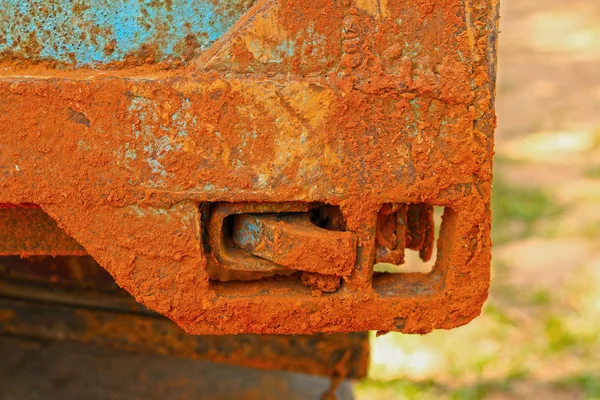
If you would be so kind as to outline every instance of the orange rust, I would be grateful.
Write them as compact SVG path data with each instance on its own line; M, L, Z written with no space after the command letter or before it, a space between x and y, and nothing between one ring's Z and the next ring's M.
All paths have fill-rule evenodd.
M313 288L313 295L321 296L320 292L324 292L329 293L334 292L340 287L341 283L341 278L334 275L325 274L310 272L303 272L300 278L302 283L307 286Z
M422 203L409 205L407 212L406 223L407 234L406 243L406 247L413 250L418 250L421 258L425 262L430 261L433 251L435 236L434 213L433 206Z
M31 256L36 255L59 255L64 254L83 255L87 254L85 249L58 227L55 221L50 218L41 210L37 207L27 204L17 206L9 206L0 204L0 256L13 255Z
M0 333L51 341L70 341L122 350L208 360L258 368L284 370L328 376L336 376L354 379L364 377L367 371L369 347L367 333L351 334L319 334L307 336L261 335L189 336L170 321L155 314L137 304L128 294L118 288L106 271L96 264L91 257L36 257L26 260L15 257L4 257L0 262Z
M406 236L406 215L407 205L403 204L384 204L378 214L377 219L376 242L376 254L375 263L381 262L399 265L403 264L405 260Z
M408 0L404 2L261 0L230 31L187 68L146 73L147 70L57 73L47 69L20 76L18 67L0 75L0 203L36 203L143 304L168 316L190 333L298 333L373 330L421 333L463 325L479 314L488 292L490 252L490 196L494 126L494 83L498 4L487 0L459 1ZM261 203L318 202L341 207L347 230L357 235L359 252L353 272L334 293L317 296L294 275L249 282L216 282L209 279L206 248L202 245L202 204L217 202ZM446 207L438 245L440 256L431 274L373 275L377 216L383 205L421 203Z
M259 257L268 259L281 266L297 270L331 275L344 276L350 275L356 260L356 237L350 232L337 232L320 228L311 223L308 213L293 213L281 215L271 213L262 216L257 214L248 214L235 217L233 222L234 242L240 247ZM248 227L254 228L252 232Z

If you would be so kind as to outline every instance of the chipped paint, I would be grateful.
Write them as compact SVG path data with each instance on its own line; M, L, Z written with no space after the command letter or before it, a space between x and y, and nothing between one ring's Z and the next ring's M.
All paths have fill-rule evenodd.
M108 0L62 0L50 2L43 0L0 0L0 32L5 33L0 40L0 55L37 60L53 61L66 64L95 65L119 61L139 53L138 58L145 57L159 62L168 58L176 60L188 60L197 53L207 48L233 25L247 9L250 2L243 0L173 0L169 1L137 0L112 1Z

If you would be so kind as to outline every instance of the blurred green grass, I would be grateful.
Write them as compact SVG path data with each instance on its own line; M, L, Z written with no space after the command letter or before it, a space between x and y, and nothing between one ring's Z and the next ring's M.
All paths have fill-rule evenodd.
M588 178L595 179L600 179L600 165L598 166L592 166L586 169L585 173Z
M536 223L542 219L556 218L561 212L561 207L550 195L543 190L533 187L523 187L511 185L500 173L496 173L493 184L492 197L493 225L492 238L495 245L503 244L513 240L526 238L534 233Z

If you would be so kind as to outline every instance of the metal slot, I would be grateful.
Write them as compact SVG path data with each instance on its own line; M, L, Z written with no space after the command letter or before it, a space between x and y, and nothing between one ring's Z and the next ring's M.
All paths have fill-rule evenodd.
M357 256L357 239L354 233L345 231L346 225L339 208L327 205L311 204L254 205L250 204L219 204L212 207L206 233L208 246L213 256L213 262L209 266L209 273L212 279L217 281L258 280L279 275L290 277L295 280L300 280L305 286L325 292L335 292L341 284L341 277L349 276L354 268Z

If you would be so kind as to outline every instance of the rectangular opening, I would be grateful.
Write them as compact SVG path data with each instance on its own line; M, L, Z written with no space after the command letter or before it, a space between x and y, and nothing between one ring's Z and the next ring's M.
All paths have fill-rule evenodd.
M340 251L338 239L342 240L346 239L346 247L356 253L356 241L347 238L355 236L346 231L346 222L339 207L323 204L309 203L285 204L246 203L218 205L206 203L201 208L203 223L203 241L208 263L207 270L210 280L215 284L268 281L274 287L284 282L323 292L334 292L341 286L343 273L349 274L354 267L355 259L348 257L348 251L336 258L330 255ZM338 247L331 248L331 252L325 251L328 243L336 243ZM336 263L341 259L347 259L338 272ZM347 272L340 272L344 267Z

